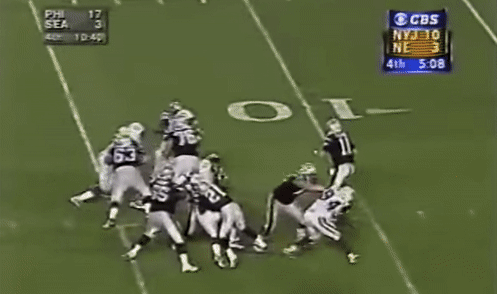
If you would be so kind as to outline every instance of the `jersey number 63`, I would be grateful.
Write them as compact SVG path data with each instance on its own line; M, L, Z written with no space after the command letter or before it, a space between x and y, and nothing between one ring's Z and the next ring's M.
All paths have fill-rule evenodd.
M136 161L136 150L133 148L120 147L115 149L114 150L113 158L113 162L118 164L121 163L128 162L132 162Z

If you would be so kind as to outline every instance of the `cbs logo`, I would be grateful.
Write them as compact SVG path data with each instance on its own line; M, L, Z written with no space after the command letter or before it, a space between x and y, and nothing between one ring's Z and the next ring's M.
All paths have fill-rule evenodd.
M407 14L402 12L400 12L395 14L394 19L394 23L398 26L404 26L408 24L415 25L437 25L439 22L439 14L412 14L410 18L409 18Z

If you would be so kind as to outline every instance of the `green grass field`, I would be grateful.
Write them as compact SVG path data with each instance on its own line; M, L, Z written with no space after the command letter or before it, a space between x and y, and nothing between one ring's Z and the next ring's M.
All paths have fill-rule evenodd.
M203 268L195 275L182 275L174 253L160 239L143 252L136 262L146 284L139 288L133 267L119 256L124 253L123 239L135 240L141 233L141 227L127 227L122 230L103 231L100 227L105 218L106 203L86 204L78 211L66 201L97 180L88 152L77 128L54 65L44 45L29 6L25 0L1 0L0 5L0 131L0 294L64 293L149 294L170 293L301 294L495 293L496 255L495 147L495 103L497 96L497 46L462 1L366 1L294 0L252 1L253 6L322 127L327 118L336 114L324 98L348 98L353 112L364 117L344 122L359 150L353 184L361 199L352 213L359 230L350 237L361 256L360 263L350 267L338 250L323 243L315 250L295 260L276 254L243 254L239 270L221 272L210 260L209 240L197 239L188 244L193 259ZM304 162L313 162L319 167L322 180L327 182L327 163L311 154L322 141L278 62L242 0L213 0L204 6L193 0L164 0L164 6L153 0L123 0L120 6L109 0L79 0L78 6L105 6L110 8L110 42L108 46L81 47L52 47L95 152L105 147L119 124L136 120L155 128L160 113L174 97L196 111L204 132L203 151L218 151L224 159L233 187L233 197L243 204L249 223L257 228L263 223L266 195L283 177ZM434 10L448 8L449 25L453 33L454 72L444 75L394 76L379 72L386 10ZM282 102L293 111L289 119L273 122L237 121L226 110L231 103L256 100ZM497 2L476 0L472 3L493 32L497 31ZM278 251L291 240L294 223L281 221L272 246ZM142 215L124 208L119 214L119 224L143 224ZM408 108L412 112L386 115L367 115L368 108ZM275 111L266 106L250 106L246 112L255 117L272 117ZM71 6L68 0L34 0L37 10L56 5ZM160 138L148 135L148 145L157 145Z

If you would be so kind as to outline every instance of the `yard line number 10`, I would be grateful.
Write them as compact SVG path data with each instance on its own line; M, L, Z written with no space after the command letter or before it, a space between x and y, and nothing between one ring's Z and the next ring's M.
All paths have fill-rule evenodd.
M102 10L90 10L88 11L89 15L90 20L91 19L95 19L95 29L101 29L103 28L103 24L101 19L100 19L102 15Z

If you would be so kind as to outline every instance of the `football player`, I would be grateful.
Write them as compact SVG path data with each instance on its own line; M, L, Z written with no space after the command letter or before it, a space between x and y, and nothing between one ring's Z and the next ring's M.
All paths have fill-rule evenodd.
M168 161L168 157L172 157L173 165L176 179L183 175L191 173L198 173L200 161L198 149L201 138L200 129L198 129L195 115L190 111L184 108L176 100L170 104L170 109L161 115L161 119L164 129L163 141L160 147L156 152L156 159L153 174L157 174Z
M273 232L276 226L278 211L280 210L290 216L298 222L299 226L297 230L297 240L305 236L305 228L304 213L300 207L296 203L296 198L306 192L320 192L324 190L323 186L317 184L317 180L316 169L314 165L310 163L301 164L301 167L296 174L292 174L286 177L282 183L275 188L268 198L266 210L266 221L261 231L261 237L266 238Z
M202 210L221 213L221 224L219 228L215 222L210 221L208 218L204 218L201 211L199 217L199 222L213 239L212 246L214 261L219 267L224 268L227 266L225 255L228 257L230 267L235 269L238 263L238 258L232 247L230 247L228 238L231 230L235 228L239 231L244 233L249 237L253 239L253 246L261 251L266 249L267 245L257 234L254 230L247 226L245 220L241 207L230 198L227 193L223 192L219 187L204 180L199 174L194 174L190 181L192 185L192 199L198 206L199 210Z
M105 163L105 158L109 151L112 146L112 141L104 150L100 152L98 157L99 167L99 180L98 184L91 187L86 190L80 194L70 198L70 202L77 207L80 207L81 203L94 198L102 196L106 196L111 194L111 183L113 168L112 166ZM121 139L128 136L132 136L138 140L143 135L145 130L143 126L139 122L134 122L128 126L124 126L120 127L114 137L113 141Z
M313 203L306 211L304 215L306 226L306 230L307 236L301 240L284 249L283 252L289 256L294 257L302 252L302 248L308 248L308 246L316 243L319 238L323 235L332 240L334 240L345 253L347 259L350 264L356 263L359 255L355 254L347 243L342 237L342 235L338 229L336 223L341 218L344 213L348 212L352 205L354 190L348 186L344 186L337 190L330 187L323 191L322 196Z
M172 183L173 175L172 167L166 165L159 175L151 181L152 191L152 196L144 199L145 209L148 216L145 231L138 241L132 245L131 249L127 253L122 256L129 260L135 259L139 251L160 231L165 230L174 242L174 246L181 264L181 272L195 272L200 271L198 267L191 264L188 255L185 242L172 216L173 216L177 202L182 199L174 193L174 188Z
M113 142L105 158L106 164L111 165L113 169L113 178L111 192L111 201L107 219L102 228L109 229L115 226L115 221L124 193L131 188L139 192L143 198L152 195L149 187L145 182L138 168L138 167L144 163L145 158L143 148L141 144L141 138L144 132L143 126L136 125L130 128L129 135L118 139Z
M340 122L338 119L332 118L327 123L328 131L321 154L326 153L334 164L334 168L330 169L331 178L330 183L331 187L336 190L341 187L348 178L355 172L354 159L354 155L356 152L355 146L350 138L349 134L343 130Z

